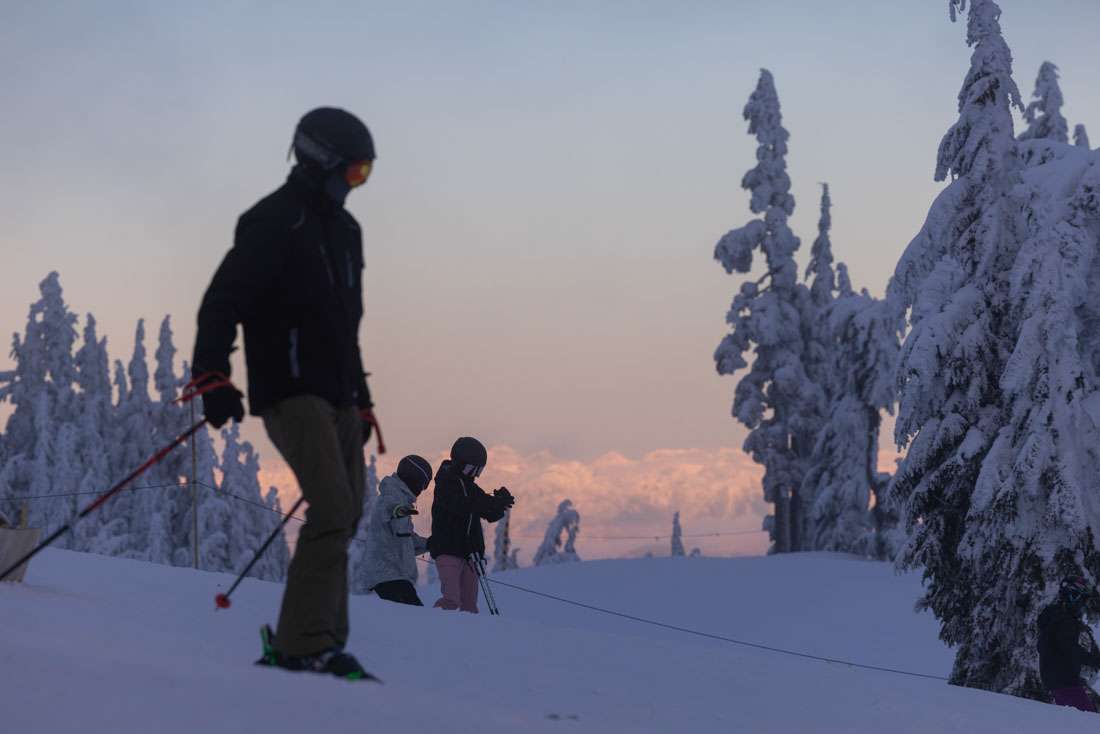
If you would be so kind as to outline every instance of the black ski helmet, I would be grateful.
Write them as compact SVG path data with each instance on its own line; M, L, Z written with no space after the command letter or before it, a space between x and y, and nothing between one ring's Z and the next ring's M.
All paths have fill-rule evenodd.
M485 467L487 460L487 453L483 444L475 438L469 437L460 437L453 445L450 454L451 460L457 464L476 467Z
M432 467L427 460L417 455L407 455L400 461L396 471L397 475L414 494L418 495L426 489L432 477Z
M1060 584L1059 592L1064 599L1072 606L1077 606L1094 595L1095 590L1093 585L1082 576L1076 575L1064 578Z
M298 162L305 166L329 170L344 162L367 160L372 162L375 158L375 151L372 137L365 124L354 115L342 109L330 107L321 107L306 113L299 122L296 128L292 145L292 149Z

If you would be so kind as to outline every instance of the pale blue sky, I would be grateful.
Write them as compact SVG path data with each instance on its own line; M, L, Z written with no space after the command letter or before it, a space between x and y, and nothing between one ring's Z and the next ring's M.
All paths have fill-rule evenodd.
M368 265L363 343L379 413L393 451L431 454L466 432L526 453L542 449L583 461L613 449L634 457L659 448L740 446L744 433L728 415L736 379L717 377L710 355L727 330L723 318L739 282L711 259L716 240L751 217L740 181L756 152L740 113L762 66L773 71L790 140L788 163L797 203L793 226L803 240L802 263L816 232L820 180L832 185L834 254L849 264L854 283L879 294L939 188L931 179L939 139L956 118L956 96L969 64L964 23L949 23L946 0L858 2L128 2L44 2L0 5L0 253L0 336L21 331L39 280L56 268L72 309L99 318L114 358L128 360L136 318L145 316L151 336L163 315L171 313L181 354L190 356L197 301L231 239L236 215L282 182L293 125L311 107L336 104L361 115L375 135L379 159L370 183L350 196L349 208L363 224ZM1004 0L1002 23L1025 101L1043 59L1059 65L1069 123L1085 122L1100 143L1100 106L1095 83L1100 3L1089 0ZM249 421L245 434L265 447L258 421Z

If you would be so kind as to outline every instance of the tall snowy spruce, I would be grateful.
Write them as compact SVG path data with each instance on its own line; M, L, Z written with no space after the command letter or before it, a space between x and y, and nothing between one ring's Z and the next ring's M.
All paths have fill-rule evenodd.
M4 464L0 468L0 511L11 518L21 518L24 501L27 507L26 526L52 530L72 518L78 508L78 498L71 495L85 484L84 472L79 465L80 427L86 424L77 416L74 386L78 380L73 351L77 335L76 326L77 318L64 302L58 274L52 271L39 285L41 299L31 305L24 337L14 335L12 355L16 363L16 369L0 373L0 401L7 400L15 407L7 423L4 438ZM78 536L70 535L58 540L57 547L70 548Z
M805 544L812 549L851 553L882 559L892 559L899 543L895 537L896 514L887 511L883 499L889 476L877 471L879 431L882 410L894 411L893 370L898 350L898 340L884 302L871 297L867 292L853 293L845 264L839 262L834 272L829 231L831 220L828 184L823 185L818 237L813 244L807 275L814 275L810 288L815 318L814 335L806 339L818 354L813 361L816 381L823 387L826 401L825 416L803 484L802 495L812 503Z
M674 512L672 534L670 542L670 556L684 556L685 552L682 542L682 530L680 522L680 511Z
M259 457L250 443L240 439L240 426L232 423L220 432L224 442L220 465L222 478L220 490L227 498L238 503L232 518L232 525L227 528L230 565L228 572L239 572L245 568L255 553L274 531L275 539L249 572L249 576L268 581L284 581L290 558L289 548L281 525L283 518L276 488L270 487L265 495L259 481Z
M1086 129L1085 124L1077 124L1074 129L1073 140L1075 146L1082 147L1087 149L1090 148L1090 143Z
M518 557L519 547L512 547L510 540L510 509L508 509L501 520L496 524L493 563L492 572L497 572L519 568Z
M366 540L369 528L370 514L379 495L378 487L380 482L376 461L376 456L372 454L364 472L365 491L362 512L355 537L350 541L348 552L349 591L354 594L364 594L370 592L363 570L369 562Z
M556 516L550 522L541 545L536 551L532 562L534 566L539 566L567 562L575 562L580 560L574 546L576 537L579 532L579 513L574 509L570 500L565 500L559 504ZM563 547L561 535L564 531L567 537Z
M1032 100L1024 110L1024 119L1028 124L1028 128L1019 136L1019 140L1038 139L1048 139L1063 143L1068 142L1068 123L1061 113L1063 98L1058 81L1057 67L1049 61L1044 61L1040 67Z
M743 447L765 470L763 481L765 500L773 504L773 512L764 522L773 542L770 552L778 553L804 550L803 525L808 507L799 493L819 426L824 395L809 375L803 360L807 352L803 312L810 298L805 287L798 282L798 268L793 257L800 243L786 223L795 206L785 162L788 133L782 126L779 102L770 72L762 69L759 82L743 111L750 131L758 139L757 165L745 174L740 185L751 192L750 211L764 216L722 236L713 253L728 273L750 273L755 249L761 250L767 271L760 279L743 283L726 317L733 331L724 338L714 353L718 374L731 374L749 366L745 352L753 351L753 363L736 387L732 415L751 431Z
M925 592L917 607L931 609L941 623L940 638L957 650L950 682L1033 697L1040 695L1034 633L1037 612L1054 596L1059 578L1069 572L1100 573L1100 557L1094 544L1098 528L1096 431L1085 402L1098 389L1096 362L1082 364L1082 354L1097 341L1087 294L1095 285L1099 182L1090 153L1046 136L1018 144L1013 135L1010 106L1023 107L1011 75L1011 54L1000 33L998 5L991 0L975 0L970 5L967 40L975 50L959 98L960 118L941 142L935 179L953 179L933 204L923 228L904 253L887 292L900 330L908 311L909 333L902 347L897 376L900 400L895 438L909 449L889 487L890 503L903 510L908 539L897 560L900 568L922 568ZM951 1L952 19L966 0ZM1075 166L1064 165L1067 155L1078 158Z

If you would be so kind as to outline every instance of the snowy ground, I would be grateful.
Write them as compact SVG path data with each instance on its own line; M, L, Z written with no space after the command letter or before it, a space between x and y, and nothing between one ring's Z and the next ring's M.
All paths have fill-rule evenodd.
M1100 717L1067 709L950 686L941 681L866 670L722 642L615 617L497 585L500 617L404 607L369 597L353 597L351 650L387 683L383 686L256 667L259 624L274 620L282 586L249 580L237 590L231 610L214 611L213 597L232 579L223 575L48 549L33 560L23 584L0 583L0 731L105 733L264 732L650 732L719 731L759 733L851 732L1079 732L1100 730ZM500 581L677 626L826 657L941 676L948 672L951 655L937 640L934 619L910 611L920 583L915 576L896 576L888 565L823 554L748 559L666 558L590 562L499 574ZM430 605L436 590L421 587L421 595Z

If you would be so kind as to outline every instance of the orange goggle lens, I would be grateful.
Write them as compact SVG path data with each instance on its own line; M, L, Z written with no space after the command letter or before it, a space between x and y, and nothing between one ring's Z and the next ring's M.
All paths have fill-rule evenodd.
M372 166L372 161L363 160L365 161L356 161L350 164L346 170L345 174L345 178L348 184L354 187L363 184L368 178L370 174Z

